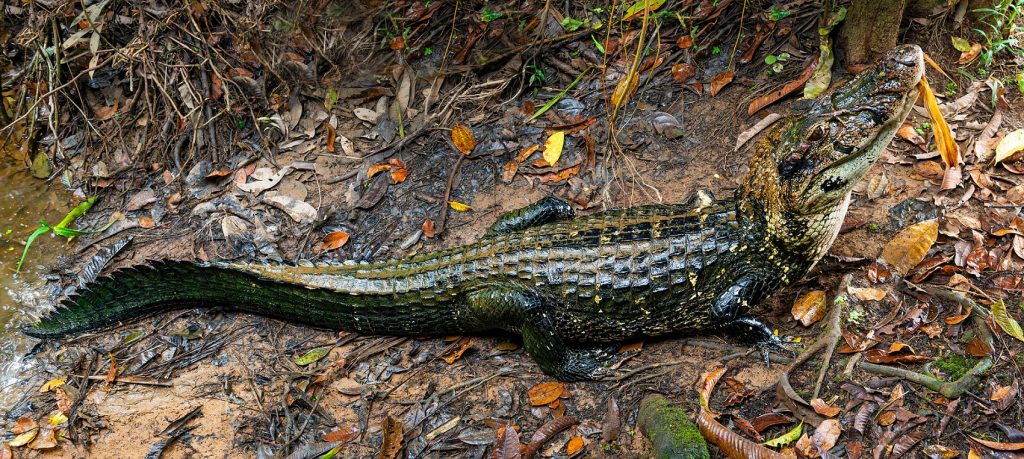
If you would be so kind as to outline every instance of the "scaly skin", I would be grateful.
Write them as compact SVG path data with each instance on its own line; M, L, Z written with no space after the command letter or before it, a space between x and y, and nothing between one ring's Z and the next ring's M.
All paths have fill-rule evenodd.
M32 336L55 337L111 325L175 307L221 306L318 326L375 334L417 335L479 332L498 329L521 334L527 351L545 372L563 379L586 379L601 376L614 344L626 340L711 330L726 330L746 337L764 351L783 346L765 325L747 315L751 305L804 275L826 252L842 223L853 184L866 172L906 116L916 96L914 88L923 73L921 50L913 45L890 50L880 64L813 102L811 107L776 124L757 145L748 175L732 200L717 200L703 193L687 204L646 206L577 217L568 203L551 197L502 217L478 243L407 259L368 263L284 265L278 264L164 262L118 271L64 301L55 313L24 331Z

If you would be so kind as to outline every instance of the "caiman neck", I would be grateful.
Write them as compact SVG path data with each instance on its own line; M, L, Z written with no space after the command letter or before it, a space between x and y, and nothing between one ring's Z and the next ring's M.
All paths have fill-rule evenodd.
M775 244L779 249L794 255L805 256L814 261L822 257L834 241L845 217L850 199L849 195L834 205L821 208L810 214L795 209L784 196L778 176L778 170L766 149L772 144L769 138L759 144L751 161L750 171L735 193L737 219L762 228L767 242Z

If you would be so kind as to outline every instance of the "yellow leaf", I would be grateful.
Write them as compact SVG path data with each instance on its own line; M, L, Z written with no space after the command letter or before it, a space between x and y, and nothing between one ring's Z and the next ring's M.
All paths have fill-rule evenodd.
M632 69L617 83L611 98L612 107L616 110L630 98L635 92L638 86L639 81L638 74Z
M1010 315L1004 302L1001 300L991 305L991 310L993 318L1003 331L1009 335L1021 341L1024 341L1024 331L1016 320Z
M996 147L995 163L998 163L1009 158L1018 152L1024 150L1024 129L1019 129L1012 132L1003 137Z
M947 167L953 167L958 166L960 160L958 147L952 136L951 132L938 107L938 104L934 94L927 82L926 78L922 77L919 87L926 108L932 120L931 127L935 137L935 142L944 162Z
M582 450L585 445L583 438L579 436L574 436L568 441L566 449L566 453L571 456L577 453Z
M823 317L826 309L826 301L825 292L821 290L815 290L805 294L795 301L792 307L791 312L794 318L799 321L805 326L813 325Z
M67 379L66 376L62 378L58 378L52 379L46 382L39 390L40 393L44 393L61 386L65 384Z
M59 411L55 411L48 417L50 426L56 427L67 422L68 420L67 416Z
M559 159L561 155L564 143L564 131L556 131L549 136L545 143L543 157L549 166L554 166Z
M665 2L665 0L639 0L627 8L622 20L626 21L630 20L639 15L645 12L649 12L654 11L661 7Z
M472 209L469 205L456 201L450 201L449 204L452 209L459 212L464 212L468 211Z
M903 276L912 268L921 262L936 240L939 226L937 220L927 220L910 226L904 229L893 238L883 249L880 259L898 275Z
M773 447L781 447L789 444L797 440L802 435L802 421L800 424L785 434L770 440L764 442L762 445Z
M452 140L457 149L462 153L467 155L476 147L476 142L471 131L466 127L462 125L456 125L452 130Z
M30 430L18 435L12 440L9 443L10 446L15 447L23 446L33 440L36 436L38 432L38 426Z

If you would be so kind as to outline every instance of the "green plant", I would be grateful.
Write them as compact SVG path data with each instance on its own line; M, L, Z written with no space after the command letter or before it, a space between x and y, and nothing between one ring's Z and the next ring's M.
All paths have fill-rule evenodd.
M713 55L717 55L721 53L721 50L719 46L713 46L712 51L712 53Z
M784 62L788 61L791 57L789 53L784 52L777 55L770 54L765 57L764 61L770 68L774 73L779 73L783 70L784 66Z
M945 92L947 96L952 96L956 94L958 88L956 83L954 82L947 82Z
M773 5L769 10L768 15L769 19L773 21L778 21L787 17L793 14L789 11Z
M531 86L539 86L543 85L545 78L544 74L540 67L539 67L534 64L531 64L527 67L530 73L529 84Z
M96 200L98 196L94 196L85 200L69 212L58 224L51 227L44 220L40 220L40 226L27 238L25 247L16 268L16 272L20 272L20 269L26 257L30 247L37 237L47 232L51 231L55 234L70 238L90 233L89 232L68 228L77 218L83 215L89 210Z
M983 39L983 46L979 56L979 61L983 67L988 67L994 63L995 56L1004 51L1020 56L1024 56L1024 46L1017 37L1024 32L1024 25L1018 24L1017 20L1024 8L1024 0L1001 0L990 8L979 8L974 11L980 14L982 28L974 29Z
M488 23L501 18L502 17L502 13L498 11L493 10L487 7L485 7L480 14L480 17L483 22Z

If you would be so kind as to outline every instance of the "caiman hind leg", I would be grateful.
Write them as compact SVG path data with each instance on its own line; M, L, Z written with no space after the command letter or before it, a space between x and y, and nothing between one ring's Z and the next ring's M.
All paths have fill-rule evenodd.
M486 231L485 236L494 236L506 234L528 228L562 220L570 219L575 217L575 212L570 203L559 198L548 196L530 205L504 214Z
M763 296L758 292L762 289L757 279L749 276L740 279L717 297L711 309L712 321L723 324L722 328L727 332L742 339L748 343L752 343L760 352L766 365L770 367L769 351L775 351L794 355L793 349L772 332L770 328L755 318L747 315L751 304L760 300Z
M614 361L616 346L583 346L569 342L559 333L549 312L551 303L536 292L526 287L514 285L485 285L468 294L467 301L474 316L487 318L492 327L519 333L522 337L525 350L544 372L559 379L568 381L597 379L608 373L607 366Z

